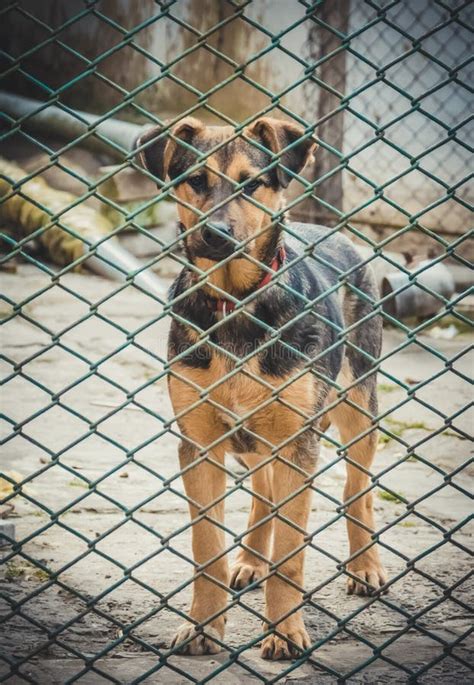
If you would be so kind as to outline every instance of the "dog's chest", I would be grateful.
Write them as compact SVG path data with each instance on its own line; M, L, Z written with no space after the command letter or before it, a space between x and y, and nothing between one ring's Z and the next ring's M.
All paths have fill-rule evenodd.
M219 380L210 392L217 418L221 423L224 430L229 431L232 448L235 452L259 451L263 448L283 442L291 435L297 435L303 423L314 414L318 396L318 390L314 378L310 372L303 372L290 378L270 376L261 371L258 361L254 358L241 367L233 366L218 358L211 366L215 378Z
M210 392L211 398L221 406L224 414L233 414L241 418L265 401L271 396L272 386L263 376L257 359L253 359L242 365L230 363L219 355L212 359L210 371L216 387Z

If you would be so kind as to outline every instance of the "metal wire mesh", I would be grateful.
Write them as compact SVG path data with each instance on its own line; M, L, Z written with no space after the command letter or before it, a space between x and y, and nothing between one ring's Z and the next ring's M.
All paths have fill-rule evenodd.
M17 274L3 275L5 467L2 471L2 517L19 516L15 538L4 528L2 601L4 642L2 682L51 682L38 665L42 659L61 660L61 681L174 682L238 681L285 682L292 677L379 682L388 677L416 683L430 677L468 682L471 667L466 641L470 634L468 504L468 359L463 337L455 348L427 334L441 323L470 326L465 289L445 298L422 276L442 262L469 268L468 128L470 3L338 2L336 15L326 2L281 3L276 11L252 0L209 3L209 17L187 11L182 1L170 0L134 7L103 2L56 4L47 19L35 3L5 2L1 15L5 37L3 85L43 101L21 117L2 112L2 145L14 160L18 140L29 142L40 153L20 179L1 173L9 187L1 202L22 197L48 216L41 226L21 237L4 227L2 264L21 258ZM263 408L261 404L232 416L228 431L206 444L194 445L197 459L180 470L174 455L183 434L178 421L201 405L215 402L211 394L243 370L252 381L258 379L251 361L283 337L279 327L257 319L249 306L309 254L323 267L328 265L296 227L254 198L247 200L302 247L303 254L282 264L276 275L267 264L260 265L272 278L242 300L220 289L233 310L206 330L193 328L197 342L167 360L166 336L171 319L185 324L176 306L184 297L151 292L138 277L153 268L191 269L196 283L183 296L201 288L220 265L200 270L180 249L181 240L201 230L217 207L201 213L187 232L166 238L142 224L143 213L170 199L189 209L176 192L180 183L202 168L228 140L203 152L179 138L182 153L193 152L195 161L179 175L159 182L158 194L127 208L103 189L128 168L157 183L155 175L140 164L136 149L110 136L103 125L113 118L160 126L161 135L173 138L174 125L191 114L232 126L237 139L257 119L276 113L302 126L302 135L288 149L315 135L324 163L305 174L294 174L286 208L291 216L324 222L332 227L319 241L343 232L365 249L363 263L407 276L398 288L373 300L351 283L352 270L337 269L337 284L313 301L286 284L303 308L291 323L315 309L320 299L348 287L371 308L363 322L384 318L386 343L380 357L369 361L378 367L381 407L365 432L345 442L331 430L320 429L324 456L312 474L285 456L286 442L267 442L268 465L278 463L303 475L320 508L304 531L282 509L298 492L275 504L253 489L249 476L262 471L262 462L243 471L212 453ZM359 466L347 452L358 439L380 432L380 450L363 493L373 492L380 516L369 546L378 544L388 570L387 594L341 600L344 579L355 578L341 528L355 499L341 499L340 467ZM308 581L300 603L309 619L311 644L271 671L252 650L279 627L270 624L255 589L271 576L292 584L280 567L304 547L307 551ZM213 575L211 564L246 547L247 528L241 511L245 497L254 496L266 510L258 525L275 520L299 531L304 541L279 560L260 555L267 571L242 589L232 589ZM197 624L202 635L221 614L229 618L226 636L210 635L224 651L202 667L179 655L180 646L169 641L177 622L189 619L189 592L196 579L208 578L229 600ZM172 410L164 387L182 359L205 344L234 364L180 413ZM132 230L148 240L155 252L132 271L123 271L120 285L75 271L93 256L111 265L101 245ZM181 477L201 463L211 463L226 479L226 489L189 520L183 513L193 498L182 489ZM242 356L218 348L211 332L238 322L243 315L265 329L266 343ZM30 126L38 112L53 104L81 124L80 132L67 142L37 134ZM75 183L75 196L58 209L32 196L26 184L53 170ZM83 236L68 220L68 212L86 203L115 213L114 229L98 239ZM31 246L55 227L83 243L84 251L59 267ZM190 556L190 529L203 521L211 522L225 538L224 549L201 566ZM438 301L437 311L414 321L401 320L387 304L414 286ZM315 411L290 406L301 418L301 434L340 403L354 404L349 395L360 379L341 385L316 369L333 391L331 403ZM67 155L91 140L96 153L119 162L89 175ZM306 356L299 370L268 390L284 404L284 392L320 360ZM393 253L410 239L430 257L413 265ZM236 23L249 44L230 49L222 38ZM137 655L136 668L124 675L112 660L125 652ZM214 64L203 88L188 62ZM245 183L217 173L234 188L222 205L245 193ZM108 38L93 50L84 37L91 26ZM337 331L334 349L347 343L350 330L329 322ZM175 49L164 55L156 29L162 27ZM284 61L274 84L267 75L275 56ZM259 173L285 165L281 151ZM227 262L244 252L249 241L237 241ZM221 502L232 508L225 522L214 515ZM451 458L430 458L432 449L450 451ZM168 92L183 95L173 113ZM96 110L91 121L74 107ZM440 622L458 620L451 634ZM232 99L244 87L244 104ZM119 68L116 58L135 68ZM446 381L447 398L438 395Z

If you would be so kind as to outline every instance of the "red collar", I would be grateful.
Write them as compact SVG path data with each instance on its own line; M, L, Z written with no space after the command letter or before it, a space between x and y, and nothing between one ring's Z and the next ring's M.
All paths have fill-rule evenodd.
M235 309L236 304L232 301L222 298L213 300L213 305L216 312L222 313L224 317ZM275 273L282 266L286 258L286 252L284 246L278 248L277 252L270 265L270 267ZM261 289L270 282L273 276L272 272L266 272L264 276L257 286L256 290Z

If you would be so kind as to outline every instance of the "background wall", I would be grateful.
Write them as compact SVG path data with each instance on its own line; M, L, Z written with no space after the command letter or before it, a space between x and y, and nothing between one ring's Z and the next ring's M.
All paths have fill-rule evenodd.
M428 0L403 1L387 7L382 24L372 2L341 0L318 5L312 14L351 36L343 51L337 33L322 28L310 17L305 2L282 0L255 0L243 9L224 0L179 0L170 6L152 1L104 0L95 4L93 13L79 0L25 0L2 16L0 39L8 54L22 58L21 64L4 59L8 73L1 87L44 99L56 95L67 104L103 114L116 107L114 115L146 123L144 107L163 119L203 105L198 114L211 119L218 113L237 122L273 106L280 117L291 111L313 123L321 121L316 130L323 143L347 155L345 168L317 186L316 195L337 209L352 213L351 221L373 237L384 237L407 223L407 214L421 212L421 224L448 238L464 232L468 225L468 187L457 183L466 173L473 126L466 123L469 113L469 93L465 84L473 81L467 62L470 51L469 22L473 4L455 14ZM294 211L294 216L337 224L338 213L313 201L300 204ZM338 156L321 147L314 168L307 172L310 179L319 178L338 165ZM413 230L395 245L418 244L427 249L431 239ZM377 200L363 207L374 195L374 187L388 183ZM31 15L45 22L42 30ZM294 183L293 197L302 190ZM452 69L458 77L447 81ZM367 177L365 181L355 175L354 170ZM401 205L406 213L391 205ZM428 249L438 249L434 241Z

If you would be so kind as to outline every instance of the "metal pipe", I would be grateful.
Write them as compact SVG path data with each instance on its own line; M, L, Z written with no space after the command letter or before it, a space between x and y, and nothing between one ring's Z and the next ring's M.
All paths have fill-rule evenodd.
M71 141L88 134L79 144L94 151L105 153L114 158L123 161L124 157L133 150L135 142L143 126L111 118L101 121L102 117L78 110L71 110L75 113L69 113L59 106L43 102L38 100L0 91L0 111L16 121L20 120L21 128L37 134L58 136ZM100 139L96 133L108 139L111 145Z
M406 273L399 271L388 274L382 280L381 288L383 297L387 297L404 286L410 286L401 291L389 297L383 305L384 311L399 319L433 315L442 308L444 302L435 295L450 300L455 290L455 285L453 277L448 268L440 262L432 264L431 260L425 260L416 264L410 273ZM428 267L416 276L416 283L411 283L409 276L411 272L417 272L424 267ZM431 294L417 285L417 283L432 290L436 295Z
M99 244L95 250L95 254L90 256L84 263L85 266L95 273L109 278L116 281L126 281L129 273L139 270L143 265L132 254L122 247L118 241L109 239ZM162 299L166 297L166 287L160 279L149 269L145 269L136 274L130 281L152 295Z
M370 259L370 264L374 274L378 288L382 291L384 286L383 280L392 278L400 273L393 264L399 264L401 267L408 268L406 256L400 253L387 250L383 250L383 255L374 257L374 249L355 243L357 249L365 259ZM471 269L463 265L457 264L447 260L441 264L449 273L454 283L454 291L459 293L469 289L472 285L473 278ZM414 269L414 264L420 265L421 257L415 255L410 266Z

